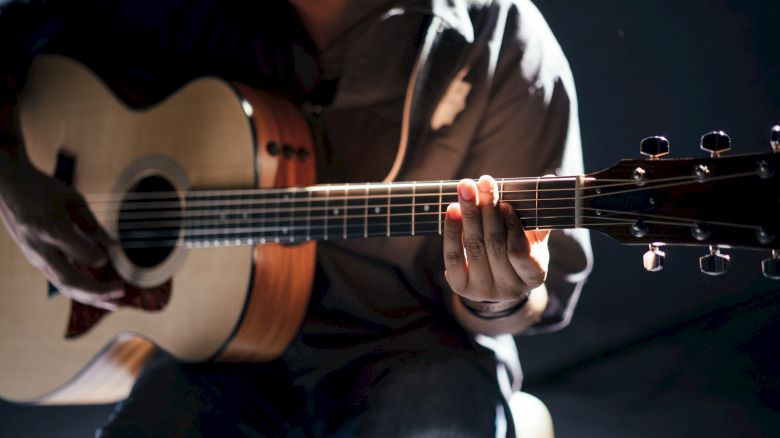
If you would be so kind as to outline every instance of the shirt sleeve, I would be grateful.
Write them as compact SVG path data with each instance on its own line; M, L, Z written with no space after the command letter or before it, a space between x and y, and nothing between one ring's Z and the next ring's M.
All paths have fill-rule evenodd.
M497 29L493 39L501 41L497 49L496 59L489 99L472 147L467 167L474 170L474 174L483 170L497 177L556 175L579 175L583 173L583 163L576 93L570 67L558 43L541 14L529 1L520 0L511 2L504 17L503 26ZM592 259L589 235L586 230L553 231L549 244L551 255L547 284L550 300L542 319L525 333L529 334L560 329L569 323L581 290L591 269Z

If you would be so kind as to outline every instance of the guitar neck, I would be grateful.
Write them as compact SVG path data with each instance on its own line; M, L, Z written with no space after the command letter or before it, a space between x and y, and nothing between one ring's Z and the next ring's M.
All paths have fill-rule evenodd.
M457 181L437 181L382 184L319 185L301 188L217 191L192 191L187 194L183 215L184 244L192 247L238 245L248 245L270 242L294 243L298 242L375 237L388 237L442 234L447 205L457 202ZM536 178L497 179L501 200L509 203L522 218L526 227L534 229L575 228L579 223L577 215L577 177L546 177Z

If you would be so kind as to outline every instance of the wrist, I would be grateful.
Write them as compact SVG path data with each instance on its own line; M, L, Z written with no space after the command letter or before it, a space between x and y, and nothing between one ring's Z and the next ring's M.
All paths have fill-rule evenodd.
M459 295L452 293L451 298L452 311L459 324L470 333L491 336L496 336L504 334L517 334L521 333L534 324L538 322L548 303L547 288L543 285L532 290L528 296L527 302L514 312L506 316L495 319L486 319L476 316L467 309Z
M493 320L507 317L516 313L527 304L530 293L526 293L522 298L514 300L502 302L484 301L477 301L471 300L459 295L458 297L464 309L474 316L486 320Z

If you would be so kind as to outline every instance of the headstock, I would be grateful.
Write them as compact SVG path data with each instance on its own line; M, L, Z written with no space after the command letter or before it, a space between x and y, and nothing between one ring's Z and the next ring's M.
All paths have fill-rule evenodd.
M581 226L606 234L625 244L642 244L650 246L643 258L645 269L655 272L663 268L665 254L660 248L665 245L690 245L708 247L708 252L699 261L701 271L712 276L726 273L731 257L722 251L731 247L768 250L772 255L762 263L762 270L768 278L780 279L780 126L772 129L772 152L726 157L721 156L732 147L730 139L722 130L705 134L701 140L701 148L711 153L707 158L659 159L669 152L669 143L664 137L651 137L642 141L640 151L648 160L624 160L609 169L588 175L584 178L579 191Z

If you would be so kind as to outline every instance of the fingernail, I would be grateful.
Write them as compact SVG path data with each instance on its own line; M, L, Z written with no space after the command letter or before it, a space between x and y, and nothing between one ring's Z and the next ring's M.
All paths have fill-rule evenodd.
M472 201L474 198L474 193L471 188L471 183L465 183L462 181L458 187L458 192L461 199L468 202Z
M488 176L483 176L479 179L478 186L479 190L482 192L488 193L492 191L492 185Z
M460 214L459 205L454 203L453 204L449 204L446 211L446 218L450 220L459 220L460 218Z

